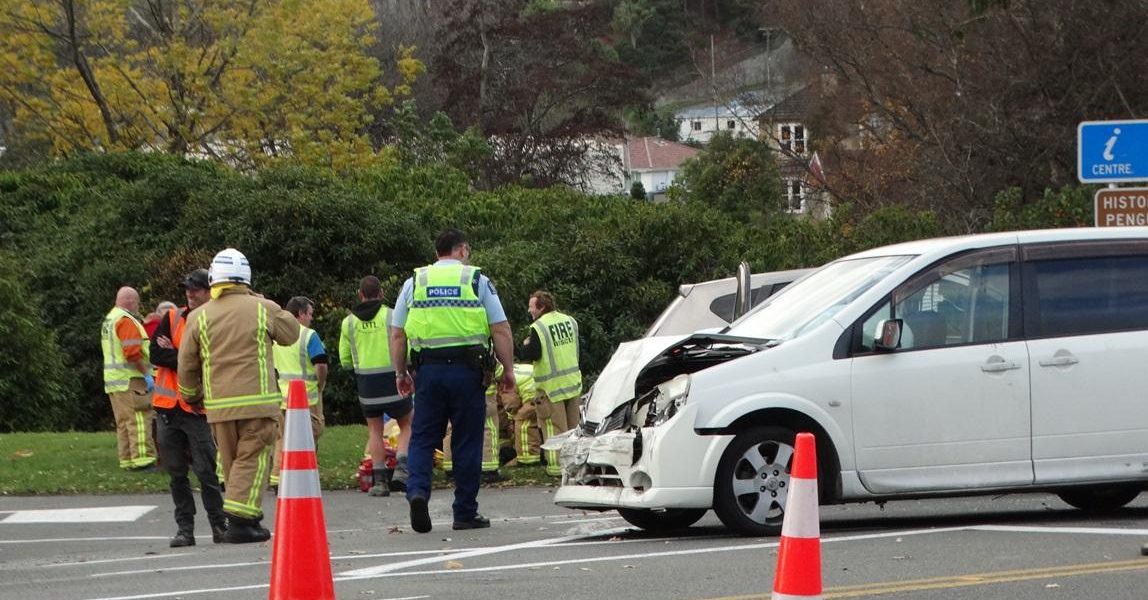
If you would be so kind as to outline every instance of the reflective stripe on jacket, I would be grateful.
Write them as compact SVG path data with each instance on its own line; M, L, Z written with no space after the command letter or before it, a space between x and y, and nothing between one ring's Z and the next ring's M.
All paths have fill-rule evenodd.
M149 358L149 347L142 342L147 339L146 331L141 323L134 315L119 307L113 307L106 315L101 328L101 343L105 389L106 393L128 391L131 378L142 378L143 374L133 365L127 361L124 351L124 344L140 345L144 363ZM117 323L124 318L129 319L139 331L139 339L125 341L121 340L116 330Z
M570 316L553 310L538 318L531 326L541 342L541 356L534 364L533 372L535 383L538 389L545 392L552 402L558 402L581 396L582 379L579 367L579 347L577 322Z

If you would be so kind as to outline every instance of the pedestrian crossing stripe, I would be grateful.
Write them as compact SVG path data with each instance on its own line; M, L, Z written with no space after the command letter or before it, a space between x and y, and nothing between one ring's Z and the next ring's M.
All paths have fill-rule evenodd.
M0 520L2 524L61 523L110 523L133 522L157 507L153 505L140 505L138 506L120 506L62 509L17 510Z

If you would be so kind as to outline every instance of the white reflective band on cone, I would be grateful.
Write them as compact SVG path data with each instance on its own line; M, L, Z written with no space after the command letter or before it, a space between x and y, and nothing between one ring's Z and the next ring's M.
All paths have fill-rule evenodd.
M810 596L806 595L796 595L784 594L774 591L771 596L771 600L822 600L822 595L819 594Z
M288 409L287 413L283 444L283 451L314 451L315 447L312 435L309 410L304 409Z
M792 477L788 493L781 535L785 537L796 538L819 538L819 517L817 484L816 480Z
M317 470L312 469L308 470L282 470L280 476L280 482L277 495L278 499L304 499L321 497L319 474Z

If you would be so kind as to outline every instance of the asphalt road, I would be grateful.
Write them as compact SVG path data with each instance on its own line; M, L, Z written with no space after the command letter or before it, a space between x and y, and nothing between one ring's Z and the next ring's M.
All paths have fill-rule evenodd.
M434 531L420 535L410 532L404 498L370 498L358 492L328 492L323 498L338 598L551 600L564 598L687 599L727 600L770 597L776 561L777 539L736 537L723 529L712 513L687 532L656 537L631 529L613 513L583 513L553 506L551 488L483 489L480 510L494 522L486 531L451 531L448 492L438 491L431 502ZM1042 600L1092 598L1111 600L1148 598L1148 557L1139 556L1140 545L1148 540L1148 494L1144 494L1130 508L1103 516L1086 516L1049 495L1019 495L821 507L823 598L976 599ZM174 529L167 496L0 497L0 598L15 600L95 600L166 598L246 600L267 597L272 543L234 546L212 544L204 516L199 515L199 546L173 550L166 544ZM113 511L55 512L64 509L92 509L115 506ZM267 498L268 523L273 522L274 495Z

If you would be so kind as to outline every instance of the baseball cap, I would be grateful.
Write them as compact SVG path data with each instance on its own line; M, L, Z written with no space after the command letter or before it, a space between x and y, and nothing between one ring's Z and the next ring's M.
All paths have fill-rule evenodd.
M189 273L181 285L186 288L203 289L210 289L209 276L207 269L197 269Z

